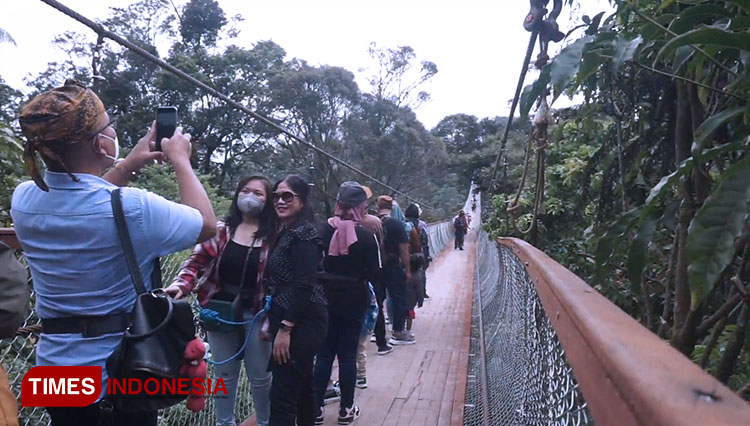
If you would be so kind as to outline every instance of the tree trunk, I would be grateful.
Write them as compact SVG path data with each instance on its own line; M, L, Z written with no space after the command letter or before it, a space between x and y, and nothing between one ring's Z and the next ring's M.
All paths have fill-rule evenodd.
M688 284L688 261L686 252L687 230L693 215L693 211L690 181L686 179L682 186L682 195L683 199L679 208L677 234L678 242L677 264L675 274L674 307L674 319L672 337L672 343L675 344L690 310L690 290ZM675 126L675 148L677 165L690 156L690 149L693 137L690 103L686 87L682 84L677 83L677 100Z
M652 325L653 323L653 309L649 293L649 281L645 277L645 270L644 272L644 276L641 283L643 309L644 313L642 320L643 325L649 330L653 331Z
M703 309L701 305L694 311L690 310L674 345L675 347L688 357L690 357L694 349L698 339L697 328L701 322Z
M700 361L701 368L706 369L711 354L717 343L719 338L726 326L727 321L725 316L717 323L713 330L705 349L702 357Z
M692 172L692 181L695 194L696 203L702 204L710 193L710 182L703 167L700 163ZM691 119L694 132L705 119L705 112L698 95L696 86L692 84L687 86L689 93L691 112ZM709 146L704 147L709 149Z
M748 321L750 317L750 305L744 304L736 324L736 328L729 341L722 357L720 361L716 376L718 380L726 384L733 373L739 356L742 350L746 336Z
M663 311L662 310L661 323L656 334L663 338L669 338L672 336L667 336L669 329L669 323L671 314L672 300L671 298L674 287L675 277L675 271L674 269L677 261L677 257L679 241L678 235L676 232L673 238L673 243L667 270L668 271L667 282L665 287Z

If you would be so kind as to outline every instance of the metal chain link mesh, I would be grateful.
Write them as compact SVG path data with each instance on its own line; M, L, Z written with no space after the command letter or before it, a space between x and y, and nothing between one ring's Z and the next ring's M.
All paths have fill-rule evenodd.
M451 220L428 225L428 231L429 247L431 256L436 257L443 249L453 237L452 225Z
M39 338L38 330L39 320L34 311L35 294L32 289L30 304L30 313L23 326L31 333L24 333L11 339L3 339L0 343L0 356L3 367L6 371L13 394L17 396L19 404L19 426L27 426L50 425L50 420L44 408L20 406L21 394L21 382L26 372L34 366L35 360L35 345ZM159 412L159 426L187 426L210 425L215 424L214 400L208 397L206 408L199 413L191 413L182 403L164 410ZM238 421L243 421L253 413L251 390L246 374L241 371L235 410L235 417ZM164 257L161 263L163 282L167 285L177 273L182 263L190 253L190 249L182 252L174 253ZM213 377L212 366L208 365L208 377ZM24 257L20 256L21 262L25 261ZM33 288L30 279L29 286Z
M464 425L588 425L593 424L573 374L565 358L563 349L559 342L524 266L511 250L490 240L484 230L477 233L476 277Z

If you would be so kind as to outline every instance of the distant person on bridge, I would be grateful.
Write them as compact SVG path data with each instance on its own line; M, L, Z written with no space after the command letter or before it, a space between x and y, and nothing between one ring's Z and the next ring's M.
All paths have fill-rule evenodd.
M173 283L165 290L177 298L183 297L197 288L199 305L226 315L221 318L230 321L253 321L243 326L222 324L215 322L204 321L213 359L221 363L214 366L214 377L223 379L229 396L215 399L217 426L232 426L236 425L234 413L242 361L251 387L258 426L267 426L269 421L271 374L268 370L271 348L270 342L261 339L261 329L266 313L262 312L266 291L263 279L264 268L267 263L274 216L271 198L271 182L263 175L250 175L239 179L228 213L223 222L217 224L218 234L210 240L196 246L192 254L182 266ZM244 352L237 353L244 343Z
M384 194L378 198L377 205L383 226L385 255L383 271L381 276L382 282L393 301L394 307L393 312L388 314L393 318L393 336L388 343L395 345L403 345L412 344L416 341L404 332L405 322L407 309L406 304L406 280L411 278L409 250L408 246L409 238L406 232L404 223L392 217L393 205L393 198ZM383 347L386 343L384 317L381 309L375 331L378 348Z
M411 338L415 337L412 331L413 321L416 317L416 306L422 306L424 299L421 277L419 273L423 266L425 259L421 242L422 240L417 222L405 220L405 229L409 238L409 244L410 268L412 272L412 278L406 280L406 293L407 305L405 332Z
M119 147L114 122L95 93L78 82L69 79L64 85L38 95L22 108L19 121L26 140L24 157L33 181L22 182L13 193L11 215L32 275L36 292L36 313L41 319L43 330L36 351L36 366L101 366L103 383L101 399L105 397L107 373L105 362L122 341L137 296L116 229L110 194L119 186L126 186L133 173L157 159L167 159L174 167L182 204L172 202L142 189L124 187L121 193L126 222L146 289L152 289L152 274L158 257L182 250L215 236L217 221L209 198L192 169L190 136L177 129L172 137L161 141L162 152L154 152L155 124L123 160L119 159ZM157 424L157 411L121 412L108 401L100 399L94 404L84 407L48 407L52 425L115 425L152 426ZM42 178L37 165L37 152L48 167Z
M463 250L464 242L464 238L467 232L468 228L468 224L464 210L461 210L458 216L454 219L453 224L455 234L454 249Z
M418 230L419 234L421 249L424 259L423 265L417 269L422 288L421 293L423 299L428 299L429 297L426 291L426 271L432 261L430 254L429 241L429 235L427 229L427 224L423 221L419 219L421 215L421 210L417 204L410 204L407 208L405 214L408 221ZM412 269L412 274L417 275L416 269ZM421 307L423 301L419 300L418 306Z
M359 417L360 410L354 403L354 392L357 373L356 363L361 331L370 299L369 282L377 281L381 268L378 242L374 233L367 230L360 224L366 213L367 197L363 188L356 182L344 182L340 187L337 197L334 216L320 226L319 230L324 246L323 272L320 276L328 301L328 330L326 340L316 359L315 370L315 383L319 410L316 424L323 424L323 409L324 395L331 373L334 359L338 357L341 398L338 420L339 425L350 424Z

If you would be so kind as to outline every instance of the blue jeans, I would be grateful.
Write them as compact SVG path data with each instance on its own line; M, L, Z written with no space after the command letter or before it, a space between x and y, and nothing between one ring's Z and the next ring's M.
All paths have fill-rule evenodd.
M388 293L389 298L393 301L393 311L388 313L392 321L392 328L394 332L400 332L404 330L407 309L406 304L406 277L405 270L399 266L399 267L386 266L382 272L382 282Z
M341 309L329 309L329 319L327 336L322 348L317 356L314 373L317 405L322 407L324 400L324 394L331 375L334 358L338 357L339 367L339 377L341 393L341 407L351 408L353 404L357 369L356 363L361 332L364 320L365 310L353 310L341 312Z
M237 327L235 332L208 331L208 338L213 360L220 362L225 360L236 354L242 346L245 339L246 333L250 332L244 353L231 361L220 365L214 365L214 379L222 378L229 395L225 397L219 397L215 398L216 410L216 426L237 426L234 415L241 363L244 359L245 370L252 389L253 404L259 426L264 426L268 425L270 413L270 401L271 373L267 371L271 352L271 343L259 339L265 313L259 313L254 321L242 327ZM243 315L245 322L253 318L253 313L249 310L244 310Z

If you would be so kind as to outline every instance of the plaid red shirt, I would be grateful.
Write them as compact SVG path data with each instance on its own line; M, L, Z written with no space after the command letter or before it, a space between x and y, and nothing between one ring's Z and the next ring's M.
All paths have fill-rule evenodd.
M222 255L230 239L228 230L223 222L218 222L216 235L211 239L196 245L192 253L182 265L172 284L180 286L185 294L196 290L199 304L205 306L211 298L221 290L221 281L219 275L219 266ZM258 266L257 283L253 297L253 312L257 312L263 307L266 293L263 277L268 257L269 247L265 238L261 246L260 260Z

